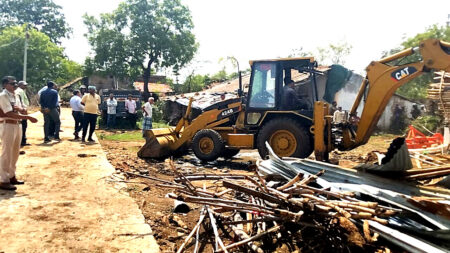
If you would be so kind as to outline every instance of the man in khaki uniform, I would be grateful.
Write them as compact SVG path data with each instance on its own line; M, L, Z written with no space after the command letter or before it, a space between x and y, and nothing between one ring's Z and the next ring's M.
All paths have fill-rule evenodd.
M22 105L18 96L15 92L15 87L17 83L14 77L10 76L2 77L2 85L4 89L0 94L0 123L2 126L3 130L1 134L2 146L2 150L0 158L0 189L7 190L17 190L14 185L23 184L23 182L17 180L15 174L17 161L19 156L21 139L22 137L21 120L29 120L34 123L38 120L31 116L20 114L22 113L26 113L26 110L22 108Z

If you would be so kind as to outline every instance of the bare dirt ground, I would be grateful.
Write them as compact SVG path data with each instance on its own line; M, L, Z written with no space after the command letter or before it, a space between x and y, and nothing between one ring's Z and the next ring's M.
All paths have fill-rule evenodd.
M174 252L179 247L196 223L199 216L199 206L191 205L195 209L187 214L173 214L174 200L164 197L173 190L170 189L157 187L155 182L140 178L128 177L128 191L139 205L147 222L152 228L155 237L163 252ZM108 159L120 174L123 172L130 172L167 180L173 180L174 174L167 161L145 160L137 158L136 154L140 147L144 144L144 140L140 141L124 141L120 142L116 141L100 140L100 142L107 153ZM191 153L180 158L174 159L177 169L183 173L216 173L249 174L248 165L260 158L257 150L242 151L232 160L224 160L220 157L218 161L207 163L202 163ZM356 149L348 153L335 152L332 157L339 162L340 165L351 167L366 156L371 151L376 150L385 151L394 137L388 136L375 136L366 146ZM115 132L109 131L101 131L102 135L112 134ZM277 249L277 252L290 252L287 250Z
M159 248L153 236L149 225L145 223L143 215L134 201L129 196L122 183L110 182L110 176L115 170L109 163L101 147L97 142L91 145L86 145L69 140L73 138L73 120L69 109L62 109L62 143L43 144L43 122L41 113L35 113L39 118L38 124L30 124L27 132L29 141L32 145L22 149L27 153L19 157L17 173L18 178L24 180L26 184L18 187L16 192L0 191L0 252L158 252Z

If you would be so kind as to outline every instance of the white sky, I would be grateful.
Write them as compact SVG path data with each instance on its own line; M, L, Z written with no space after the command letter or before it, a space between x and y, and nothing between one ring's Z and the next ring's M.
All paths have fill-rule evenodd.
M361 73L371 61L379 59L383 51L399 46L403 38L412 36L423 31L433 24L445 25L450 13L450 0L408 1L382 0L372 1L358 0L350 1L324 0L310 1L284 0L181 0L190 9L195 27L194 32L200 45L195 61L185 72L194 70L198 73L204 74L208 73L213 74L222 68L223 63L217 63L220 57L234 56L238 59L242 70L249 67L248 60L285 57L294 49L302 47L306 51L313 51L318 47L326 47L330 44L344 41L353 46L351 53L346 59L346 67ZM88 43L83 34L87 32L82 20L82 14L96 15L114 10L122 0L55 0L56 3L62 6L68 23L74 30L72 38L62 42L70 59L83 63L90 50Z

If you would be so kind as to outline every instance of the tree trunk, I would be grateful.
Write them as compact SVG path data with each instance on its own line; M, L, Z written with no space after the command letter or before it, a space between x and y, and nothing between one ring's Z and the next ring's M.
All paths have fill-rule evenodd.
M148 87L148 85L151 73L151 65L153 61L154 60L149 60L146 68L143 68L144 73L143 74L144 85L143 100L145 102L147 101L150 95Z

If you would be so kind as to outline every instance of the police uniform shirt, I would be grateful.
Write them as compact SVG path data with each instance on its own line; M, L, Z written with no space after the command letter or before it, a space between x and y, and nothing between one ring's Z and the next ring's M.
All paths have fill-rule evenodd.
M0 108L5 114L14 110L14 106L18 106L22 108L22 105L19 98L17 94L9 92L8 90L4 89L0 94ZM0 119L3 119L18 120L16 119L3 116L2 118L0 115Z

